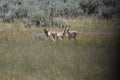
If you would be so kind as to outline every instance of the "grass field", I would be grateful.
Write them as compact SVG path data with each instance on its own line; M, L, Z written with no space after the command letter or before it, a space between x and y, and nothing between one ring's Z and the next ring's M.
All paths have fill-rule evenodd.
M83 19L74 20L70 19L66 21L66 25L67 24L71 25L71 29L73 30L77 30L79 33L77 37L77 42L73 41L75 40L69 41L66 37L63 41L57 40L58 41L54 42L51 40L45 38L44 40L35 39L34 40L32 36L33 32L43 32L42 28L39 29L35 28L29 29L25 29L23 24L18 22L12 23L4 23L0 22L0 80L109 80L113 78L114 72L114 64L116 64L117 45L119 45L118 32L120 30L119 26L120 24L115 21L109 20L110 21L91 18L81 18ZM53 28L51 29L55 29L57 28Z

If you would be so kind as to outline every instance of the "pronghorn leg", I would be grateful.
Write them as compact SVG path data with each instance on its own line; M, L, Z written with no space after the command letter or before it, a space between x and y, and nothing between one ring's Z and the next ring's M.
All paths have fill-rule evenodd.
M63 38L60 38L60 40L63 40Z
M47 39L48 41L50 38L50 36L48 36Z
M53 42L54 41L56 41L56 39L55 35L52 35Z
M61 37L57 37L61 40L63 39Z
M56 39L53 39L53 41L56 41Z
M53 36L52 39L53 41L57 41L56 40Z
M76 34L74 39L76 40L74 41L77 41L76 36L78 35Z
M77 41L76 37L75 36L74 40Z

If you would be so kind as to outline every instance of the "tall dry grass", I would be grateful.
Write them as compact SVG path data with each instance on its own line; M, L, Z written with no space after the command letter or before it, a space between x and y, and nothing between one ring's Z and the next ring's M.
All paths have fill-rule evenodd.
M77 38L77 42L73 41L75 40L69 41L66 36L66 38L62 41L58 40L54 42L51 40L47 39L43 40L35 39L32 38L32 33L34 32L38 33L42 33L43 29L42 28L38 29L37 28L25 29L23 24L18 22L14 23L0 23L0 75L0 79L3 80L109 80L113 78L114 74L114 64L116 64L116 47L118 44L117 34L117 30L119 30L119 23L115 23L110 21L94 19L90 18L84 18L76 20L68 19L66 23L67 24L71 25L71 29L73 30L77 30L80 34L78 34ZM14 27L19 26L19 28L17 29L11 28L9 27L13 27L14 24ZM56 30L60 30L57 28L51 28L49 29ZM113 34L106 35L106 32L107 33L111 33ZM101 33L105 33L105 34L99 34ZM5 26L4 28L3 30L3 26ZM92 33L95 32L95 34Z

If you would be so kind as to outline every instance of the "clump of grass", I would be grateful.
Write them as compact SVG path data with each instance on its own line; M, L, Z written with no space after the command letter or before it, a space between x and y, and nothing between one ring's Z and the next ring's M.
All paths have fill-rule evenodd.
M92 78L93 80L100 79L109 79L111 68L110 66L112 61L112 57L114 60L114 54L115 46L112 44L111 44L105 40L104 41L100 43L96 40L91 39L84 41L79 40L76 42L72 41L72 42L67 40L63 41L58 41L54 42L49 40L42 41L28 40L17 40L11 39L7 40L3 39L5 40L0 41L0 78L3 80L7 80L12 79L14 78L19 80L20 79L26 80L29 76L30 80L34 79L37 80L38 78L43 79L61 79L65 80L68 79L72 80L75 79L75 80L84 79L89 80L89 78Z

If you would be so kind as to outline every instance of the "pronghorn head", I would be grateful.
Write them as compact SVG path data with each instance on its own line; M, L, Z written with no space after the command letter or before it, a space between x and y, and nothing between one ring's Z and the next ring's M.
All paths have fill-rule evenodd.
M47 32L48 31L46 27L44 28L44 32Z
M48 36L48 32L47 28L44 28L44 32L46 36Z
M63 30L63 37L65 35L67 31L65 30L67 30L67 26L65 26Z
M67 27L66 25L63 30L64 33L66 33Z
M71 25L67 26L67 32L68 32L71 26L69 26Z

